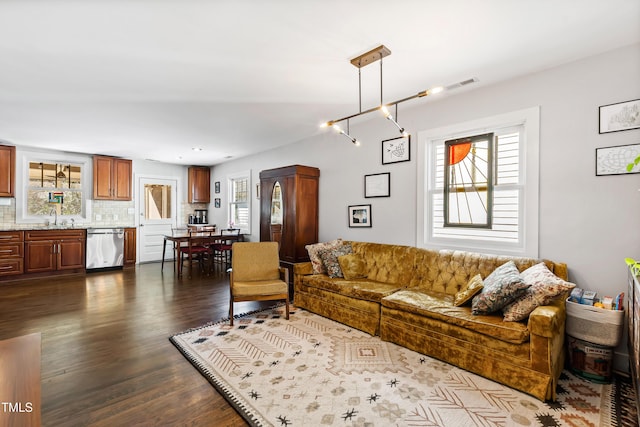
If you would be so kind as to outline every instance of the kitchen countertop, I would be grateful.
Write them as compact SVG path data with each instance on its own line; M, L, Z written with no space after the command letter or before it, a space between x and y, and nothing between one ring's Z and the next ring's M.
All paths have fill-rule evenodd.
M64 226L60 225L57 226L53 225L35 224L31 225L27 224L15 224L11 225L0 225L0 231L20 231L43 230L77 230L113 228L136 228L136 225L99 225L77 224L72 227L68 225Z

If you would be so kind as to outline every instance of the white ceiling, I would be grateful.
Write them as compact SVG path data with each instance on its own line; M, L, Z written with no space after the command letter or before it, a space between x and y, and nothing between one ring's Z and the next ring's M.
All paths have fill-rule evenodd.
M384 102L394 101L436 85L445 85L473 77L480 79L471 89L640 42L640 0L398 0L394 1L362 0L237 0L233 1L159 0L0 0L0 140L18 145L155 160L169 163L210 165L294 142L320 133L319 123L358 112L358 71L348 60L383 43L393 52L383 60ZM362 68L362 92L363 110L380 104L380 68L378 63ZM411 102L437 102L436 97Z

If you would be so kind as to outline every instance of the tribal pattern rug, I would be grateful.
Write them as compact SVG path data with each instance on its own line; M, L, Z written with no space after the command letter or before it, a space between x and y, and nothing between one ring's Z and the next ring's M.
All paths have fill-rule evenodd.
M227 321L207 325L171 336L170 340L250 424L256 426L503 426L593 426L614 427L620 425L615 414L615 385L591 383L564 371L559 385L557 402L542 402L530 396L448 364L410 350L301 309L292 309L290 319L286 321L282 307L238 317L232 328Z

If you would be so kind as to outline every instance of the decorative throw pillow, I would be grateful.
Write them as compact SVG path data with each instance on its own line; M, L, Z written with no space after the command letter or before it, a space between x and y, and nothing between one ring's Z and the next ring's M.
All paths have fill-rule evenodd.
M320 250L320 257L329 277L334 278L342 278L343 274L338 261L338 257L344 255L352 253L352 248L350 244L344 244L340 246L335 248Z
M323 264L319 254L320 250L335 248L342 245L343 243L342 239L339 238L332 241L321 243L306 245L305 248L308 252L310 260L311 261L314 274L322 274L326 273L326 269Z
M553 274L544 263L539 263L522 272L521 276L525 284L531 285L522 296L502 309L505 321L518 321L526 319L535 308L542 305L546 305L559 296L568 294L576 285L565 281Z
M472 277L469 281L460 291L455 294L454 302L454 306L458 307L464 305L469 301L479 292L483 289L484 283L480 274L475 275L477 276Z
M366 265L363 259L359 254L351 253L352 254L343 255L338 257L338 262L341 270L345 279L349 280L367 277L366 270Z
M473 298L472 303L472 314L486 314L498 311L522 295L530 285L524 283L514 262L510 261L495 269L491 274L484 279L484 287L480 293Z

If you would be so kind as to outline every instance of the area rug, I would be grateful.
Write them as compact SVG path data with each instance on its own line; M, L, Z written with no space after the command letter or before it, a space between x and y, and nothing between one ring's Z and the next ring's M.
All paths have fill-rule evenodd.
M530 396L448 364L410 350L301 309L293 309L289 320L284 319L284 309L277 308L241 316L230 327L228 321L210 324L172 336L170 340L252 426L544 426L612 427L620 425L615 414L615 385L589 383L565 370L558 386L558 402L542 402Z

